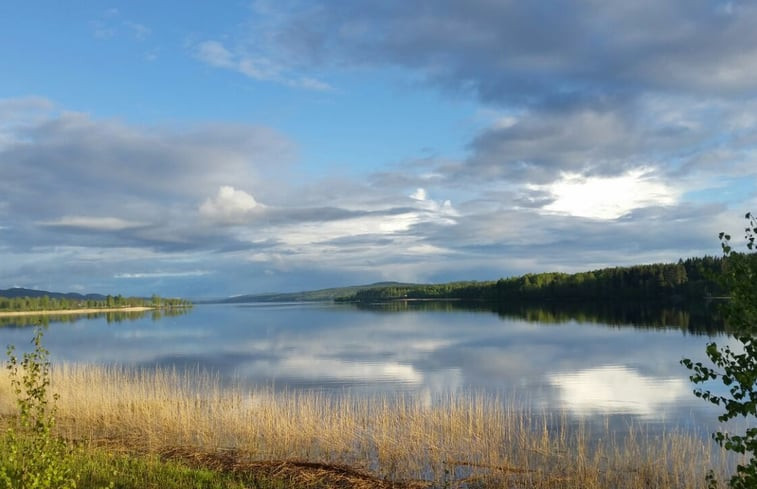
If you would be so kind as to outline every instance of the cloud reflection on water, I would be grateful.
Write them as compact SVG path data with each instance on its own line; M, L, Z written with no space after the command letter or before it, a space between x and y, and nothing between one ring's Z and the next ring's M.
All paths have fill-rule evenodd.
M548 374L549 383L558 389L560 404L573 413L582 416L596 414L622 413L639 415L646 418L659 416L667 405L672 405L691 395L691 387L682 378L663 378L643 375L634 369L619 365L608 365L567 373Z
M327 384L335 382L345 382L365 384L382 383L388 382L412 386L419 385L424 382L424 375L413 366L392 361L378 362L371 361L359 362L313 356L295 356L247 362L236 370L243 377L252 377L274 379L293 379L301 382L306 381Z
M624 413L645 418L687 416L704 408L692 394L685 370L677 363L681 357L702 358L707 337L688 334L686 330L625 327L573 320L553 324L494 314L490 311L416 309L401 311L364 310L331 304L269 304L252 307L198 305L190 314L153 321L148 318L110 325L101 319L51 325L44 339L55 361L109 363L148 368L197 368L219 374L224 380L279 388L352 389L362 392L387 393L410 390L430 399L462 391L490 392L512 401L581 415ZM0 344L14 343L21 349L28 346L29 330L0 328Z

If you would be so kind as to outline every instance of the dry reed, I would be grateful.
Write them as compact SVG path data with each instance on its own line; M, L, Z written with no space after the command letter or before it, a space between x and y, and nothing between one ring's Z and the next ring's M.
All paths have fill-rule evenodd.
M364 396L303 391L279 392L262 388L224 387L217 377L196 371L182 373L171 370L139 370L87 365L55 365L51 385L58 395L58 427L63 436L95 444L107 443L130 450L154 453L175 453L177 447L207 454L230 452L246 463L271 460L321 463L350 467L388 481L422 481L450 487L609 488L704 488L704 474L713 463L710 444L694 436L682 434L647 434L634 427L616 438L609 432L589 434L587 426L569 426L565 418L522 412L495 395L479 394L451 395L432 403L416 395ZM15 408L5 368L0 375L0 414L11 414Z

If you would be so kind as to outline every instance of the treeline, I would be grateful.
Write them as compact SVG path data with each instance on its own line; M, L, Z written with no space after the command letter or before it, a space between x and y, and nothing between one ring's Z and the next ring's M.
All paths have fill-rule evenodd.
M69 299L44 295L39 297L0 297L0 312L41 311L52 311L76 309L102 309L132 307L144 307L165 308L188 307L193 303L185 299L177 298L164 298L154 294L151 298L131 297L124 297L120 295L107 295L102 300L96 299Z
M705 256L701 258L691 258L672 264L658 264L608 268L572 274L552 272L519 276L484 282L457 282L442 284L392 286L358 291L352 296L338 299L342 301L357 301L362 302L396 300L431 299L441 300L448 299L499 302L534 300L592 300L679 301L721 296L726 293L717 285L717 278L727 266L726 258Z

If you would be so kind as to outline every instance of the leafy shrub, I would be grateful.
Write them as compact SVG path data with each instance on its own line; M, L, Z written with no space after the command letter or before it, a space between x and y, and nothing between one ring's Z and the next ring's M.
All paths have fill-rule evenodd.
M50 386L50 363L48 359L49 352L41 345L42 328L37 328L33 339L34 351L24 354L20 361L15 355L15 347L9 346L7 351L8 359L7 367L10 373L12 389L16 397L18 412L18 417L14 426L8 429L5 435L5 448L0 455L0 487L7 489L76 489L78 476L74 471L70 459L70 450L66 442L54 435L55 419L57 395L53 395L51 404L48 391Z
M721 245L726 260L721 282L730 297L724 308L725 316L730 328L735 332L733 337L740 344L738 348L720 347L715 342L707 344L706 353L715 368L687 359L680 362L694 373L689 377L696 385L719 379L728 389L728 394L720 395L709 390L695 389L695 395L725 409L724 413L718 417L719 421L724 422L740 417L750 418L757 422L757 257L755 240L757 236L757 221L751 213L746 213L748 225L745 229L748 253L735 253L730 245L731 236L720 232ZM714 433L713 437L718 444L727 450L750 457L746 464L739 464L728 485L733 489L757 489L757 427L754 422L744 433L737 435L721 431ZM718 487L712 473L708 477L709 487Z

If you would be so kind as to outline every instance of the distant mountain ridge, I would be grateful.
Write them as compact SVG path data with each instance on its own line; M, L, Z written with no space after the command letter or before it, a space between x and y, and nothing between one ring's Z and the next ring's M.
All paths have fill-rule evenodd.
M0 289L0 297L12 298L21 297L40 297L47 296L56 299L81 300L94 300L99 301L106 300L107 296L99 294L63 293L17 287L6 289Z
M208 301L214 303L241 303L264 302L312 302L333 300L352 296L359 291L389 287L406 286L414 286L418 284L395 282L379 282L373 284L331 288L308 291L304 291L289 293L270 293L241 295L213 301Z

